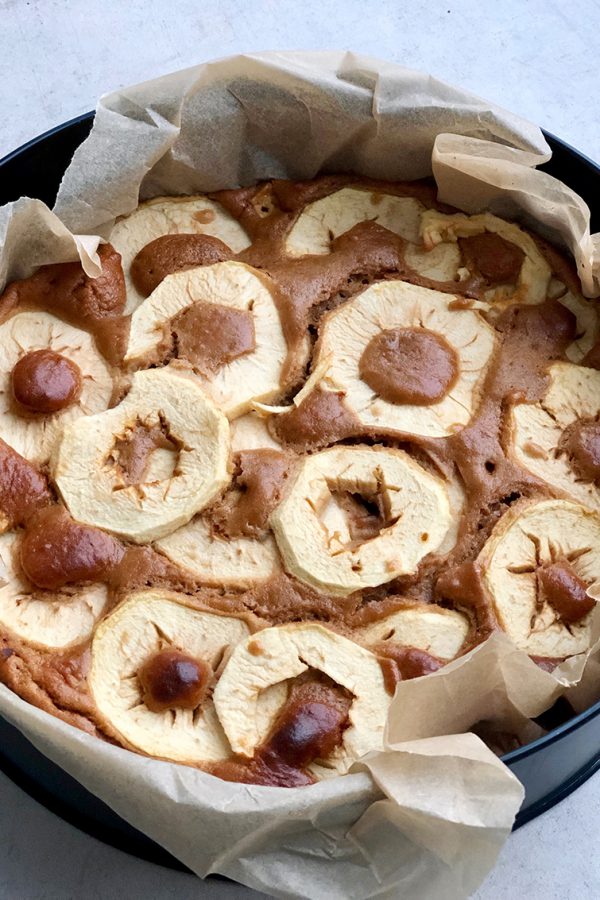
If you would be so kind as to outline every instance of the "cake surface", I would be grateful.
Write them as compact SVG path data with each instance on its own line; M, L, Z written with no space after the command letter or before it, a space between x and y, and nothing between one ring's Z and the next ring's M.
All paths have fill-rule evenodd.
M199 767L226 780L294 787L346 772L363 754L381 749L388 710L398 680L431 675L500 629L545 669L589 648L594 601L588 590L600 580L600 328L596 303L584 298L572 262L534 234L489 213L467 216L438 203L432 183L387 184L348 176L324 176L307 183L277 181L202 197L155 198L118 220L100 252L103 274L93 281L74 263L45 266L25 280L7 285L0 304L0 680L29 702L78 727L140 753Z

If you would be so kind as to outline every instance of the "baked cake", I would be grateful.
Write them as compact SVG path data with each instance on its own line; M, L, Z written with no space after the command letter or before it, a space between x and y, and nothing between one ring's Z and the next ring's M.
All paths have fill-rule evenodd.
M346 770L365 753L381 749L387 713L397 681L431 674L500 630L545 669L589 648L593 601L587 590L600 579L600 337L596 305L584 298L572 262L534 234L488 213L468 216L439 204L432 183L386 183L329 175L306 183L277 181L205 197L157 197L116 222L100 253L103 274L93 281L77 263L50 265L7 287L0 301L0 558L0 679L24 699L79 728L139 753L196 766L225 779L283 786L302 785Z

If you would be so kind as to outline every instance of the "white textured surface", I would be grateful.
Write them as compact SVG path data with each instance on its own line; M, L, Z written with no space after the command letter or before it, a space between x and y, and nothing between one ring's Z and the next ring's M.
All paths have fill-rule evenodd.
M0 156L42 131L93 107L98 94L211 58L251 50L347 48L430 71L434 75L471 90L533 120L597 160L600 156L599 80L596 56L600 16L599 0L585 0L569 8L560 0L504 0L496 4L467 0L407 4L392 0L367 3L362 0L253 0L179 0L168 4L161 0L69 0L0 0ZM63 900L76 897L138 900L251 897L249 891L218 881L207 883L142 862L89 838L46 811L0 775L0 900ZM510 837L496 869L477 895L478 900L571 900L590 900L600 894L600 776L596 776L562 804Z
M583 0L570 7L561 0L504 0L495 4L472 0L430 0L426 3L404 3L397 0L294 0L178 0L168 3L158 0L28 0L0 0L0 109L4 117L0 137L0 155L46 129L93 107L100 94L211 58L252 50L345 48L419 68L498 103L552 131L593 158L600 158L600 119L596 113L599 80L596 56L600 10L599 0Z

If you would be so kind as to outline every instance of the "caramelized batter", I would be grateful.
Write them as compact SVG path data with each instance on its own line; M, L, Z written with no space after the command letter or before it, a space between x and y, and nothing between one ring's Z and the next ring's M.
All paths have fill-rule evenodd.
M213 675L211 667L205 662L191 657L177 650L163 650L150 657L138 672L138 676L143 692L143 702L152 712L161 712L168 709L196 709L204 698Z
M430 405L440 402L449 392L456 382L459 372L459 360L455 351L443 337L426 329L408 328L395 328L381 332L371 339L364 351L359 362L359 375L374 392L390 403L413 405Z
M389 527L395 523L398 519L391 519L382 494L369 495L333 490L332 495L340 508L344 511L352 544L359 545L378 536L383 528Z
M343 622L348 615L354 612L360 602L360 598L353 594L345 598L333 597L319 592L284 573L280 573L265 581L257 584L242 595L243 605L262 618L274 624L282 624L289 621L312 619L320 619L331 622Z
M244 535L259 537L266 532L270 515L281 499L290 473L291 459L287 454L271 449L241 451L237 456L233 487L212 510L211 519L215 528L231 539Z
M537 578L542 590L544 597L557 614L561 621L570 624L580 621L594 608L595 602L587 593L587 587L584 581L578 576L569 562L564 559L541 567L537 571Z
M48 487L46 479L36 467L21 456L0 438L0 522L5 518L7 527L12 527L23 524L36 510L47 505L52 502L52 496Z
M314 392L310 393L302 403L289 412L273 417L269 423L269 427L275 438L294 450L314 450L361 433L361 424L343 402L343 394L317 388Z
M50 653L43 653L11 635L0 634L0 680L29 703L98 738L107 738L94 724L95 707L87 687L87 674L89 670L90 652L88 645Z
M258 751L253 758L249 759L239 756L212 766L207 767L210 773L226 781L277 787L300 787L312 784L316 781L311 774L303 769L292 766L275 756Z
M163 587L167 589L189 593L197 591L199 586L183 572L176 567L165 557L161 555L151 547L131 545L126 548L123 556L110 573L110 584L116 596L122 597L135 590L152 587Z
M140 422L129 432L123 437L116 440L109 460L117 465L124 485L137 485L143 483L150 463L151 454L156 450L161 449L169 450L175 453L179 453L179 446L170 436L167 428L161 425L149 425Z
M68 584L86 581L98 582L108 580L114 568L122 559L124 551L120 543L102 530L74 522L63 507L54 506L37 513L29 522L20 546L20 560L23 571L31 583L40 588L56 591Z
M564 432L560 447L569 455L573 470L579 479L588 482L600 483L600 421L579 421Z
M266 751L295 767L305 768L316 759L326 759L341 742L344 730L348 724L348 714L351 702L350 696L337 686L329 686L316 682L308 682L292 690L291 696L278 717L272 732L266 743Z
M371 651L381 658L381 664L387 690L393 696L397 682L407 680L429 674L439 670L445 663L425 651L412 647L401 646L392 642L382 641L369 647Z
M171 327L174 338L177 358L186 360L203 375L213 374L223 366L242 356L252 352L255 348L255 333L253 317L250 311L236 309L202 301L196 301L173 320Z
M516 245L506 240L497 234L489 232L469 236L458 240L464 264L473 274L480 275L490 286L510 282L516 282L519 276L525 255L523 251Z
M588 352L582 361L582 365L599 370L600 368L600 342L598 340Z
M212 772L225 780L276 786L300 786L316 781L307 768L315 760L326 759L342 741L344 730L349 726L348 715L352 700L350 694L325 676L309 676L307 680L298 679L293 683L287 703L283 707L276 720L270 734L251 759L239 757L212 766Z
M488 600L483 583L482 574L477 562L467 561L451 567L441 573L435 583L435 596L438 600L449 601L458 608L472 613L475 619L477 627L477 638L481 640L488 636L495 629L496 621Z
M17 308L37 308L53 313L73 325L88 331L95 337L99 350L110 362L117 363L122 359L128 339L128 320L123 318L126 300L126 291L120 256L109 244L99 246L98 252L102 266L102 272L95 280L86 275L80 263L65 263L43 266L29 278L10 284L0 299L0 314L6 314Z
M78 399L82 384L81 373L77 365L66 357L49 349L41 349L24 354L14 367L11 376L13 395L18 404L30 411L45 414L50 414L65 409Z
M136 290L144 297L149 296L162 281L169 275L185 269L206 265L210 265L231 259L233 255L229 247L217 238L199 234L175 234L159 237L143 247L136 256L131 265L131 277Z

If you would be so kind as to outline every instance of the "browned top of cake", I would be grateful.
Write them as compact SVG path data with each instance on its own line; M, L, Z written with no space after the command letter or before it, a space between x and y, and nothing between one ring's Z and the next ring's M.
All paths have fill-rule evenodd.
M209 540L272 542L271 518L307 459L330 447L400 449L437 482L448 485L455 539L424 554L413 570L354 590L328 589L281 560L257 581L204 576L160 541L142 545L71 517L46 461L33 461L12 448L10 431L0 443L0 520L17 538L5 550L22 593L50 603L96 585L106 594L96 619L100 620L135 590L154 588L180 593L188 608L241 617L255 629L295 622L318 622L361 644L360 631L399 611L431 605L464 613L470 626L461 654L499 628L511 630L484 580L483 550L501 516L524 500L581 499L536 470L535 461L548 463L549 452L529 438L519 445L532 466L513 452L512 408L542 408L556 380L554 364L599 369L598 329L592 304L587 319L577 311L585 307L572 263L536 236L522 232L538 254L487 228L445 238L456 258L454 275L444 262L436 276L417 234L410 239L372 216L338 232L312 211L326 235L326 251L300 252L301 241L320 240L320 232L290 239L306 207L349 187L370 196L375 209L387 198L411 198L440 216L438 230L456 212L438 203L431 183L395 184L343 176L327 176L302 184L281 181L212 195L248 234L247 246L239 252L211 234L165 233L136 251L125 274L142 297L149 297L174 274L232 261L252 267L270 292L287 349L276 389L256 419L264 432L257 445L234 447L231 458L231 481L197 517ZM237 361L252 359L262 339L256 309L197 297L165 318L150 349L133 357L126 350L137 319L126 314L126 283L119 253L109 244L101 246L102 276L90 280L76 263L45 266L29 278L9 285L0 299L0 325L22 312L43 311L91 335L113 381L111 407L127 395L134 370L167 365L212 384ZM296 680L252 759L237 755L202 767L226 779L287 786L312 782L311 765L339 749L350 720L351 692L313 669ZM0 678L27 700L82 728L137 749L100 715L88 684L92 630L84 639L54 650L4 623L0 607ZM10 413L24 421L68 411L90 376L53 345L23 352L8 373ZM210 699L223 662L208 663L184 647L166 646L150 655L138 673L141 695L149 711L195 710ZM354 341L356 380L391 408L435 409L460 388L478 334L489 348L479 365L480 380L456 419L412 427L359 403L351 389L327 375L329 360L351 352L336 343L336 313L346 310ZM123 487L153 479L152 460L159 458L176 473L187 450L160 420L137 422L133 431L117 438L106 464L118 469ZM347 531L339 553L376 540L398 522L383 474L373 487L326 482ZM573 555L535 562L538 613L544 602L567 630L583 622L593 606ZM400 282L433 292L444 316L469 316L476 330L465 346L445 335L417 310L417 293L406 298L406 321L393 326L384 318L385 289L370 308L366 292L374 285L393 286ZM575 477L596 489L600 467L597 413L586 412L561 428L555 458L571 460ZM435 672L448 661L421 647L389 642L384 635L368 644L380 660L388 692L398 680ZM532 300L538 282L524 278L525 265L539 258L549 273L541 295ZM350 317L353 301L365 300L356 325ZM545 666L563 657L531 652Z

